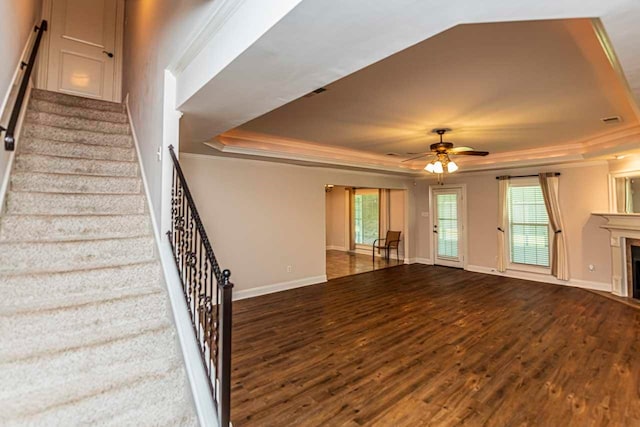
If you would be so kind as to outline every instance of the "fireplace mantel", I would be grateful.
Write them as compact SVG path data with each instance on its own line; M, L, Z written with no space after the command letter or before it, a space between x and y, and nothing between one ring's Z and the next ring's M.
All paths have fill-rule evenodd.
M630 297L630 288L628 279L626 253L626 239L640 239L640 214L612 213L593 213L593 215L600 216L606 218L608 222L600 227L609 230L611 234L610 241L612 261L612 293L619 296L626 297Z
M629 214L627 213L593 213L593 215L604 217L608 220L608 223L602 226L602 228L610 229L616 229L634 231L640 231L640 214L636 213Z

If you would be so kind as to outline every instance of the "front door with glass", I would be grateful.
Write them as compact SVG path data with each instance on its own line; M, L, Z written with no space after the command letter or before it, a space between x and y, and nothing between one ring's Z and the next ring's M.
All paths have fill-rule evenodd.
M464 267L463 248L463 235L462 188L452 188L450 189L434 189L432 193L433 211L433 235L434 263L439 265L462 268Z

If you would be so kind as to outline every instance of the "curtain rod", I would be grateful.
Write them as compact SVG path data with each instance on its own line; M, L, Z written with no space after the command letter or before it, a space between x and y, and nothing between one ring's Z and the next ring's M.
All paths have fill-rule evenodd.
M539 174L533 174L531 175L523 175L515 176L505 175L509 178L522 178L535 177L539 177ZM558 172L554 172L556 173L550 173L554 176L559 176L562 174ZM501 177L502 176L497 176L496 178L498 181Z

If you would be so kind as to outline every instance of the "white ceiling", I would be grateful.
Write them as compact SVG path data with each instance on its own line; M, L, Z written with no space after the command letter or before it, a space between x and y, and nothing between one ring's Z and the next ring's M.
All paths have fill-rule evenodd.
M302 97L239 127L240 130L384 154L390 152L403 154L428 150L428 145L437 141L437 136L428 132L435 127L450 127L454 130L448 138L455 143L496 153L564 144L585 139L624 126L636 125L637 121L626 90L606 57L589 19L540 21L460 25L383 60L327 86L327 91L312 97ZM622 116L622 124L609 125L602 123L600 117Z

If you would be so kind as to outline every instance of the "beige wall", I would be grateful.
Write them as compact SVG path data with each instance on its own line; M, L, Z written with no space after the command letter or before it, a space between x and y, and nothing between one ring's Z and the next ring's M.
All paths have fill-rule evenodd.
M406 229L405 225L406 219L405 215L406 213L405 204L406 190L390 190L390 214L389 229L395 231L402 231L401 239L405 241L406 233Z
M497 196L498 192L497 175L508 174L512 175L533 174L544 171L561 171L560 184L560 201L565 223L565 231L569 252L570 272L573 279L606 283L611 282L611 264L608 231L599 227L607 221L590 213L608 211L608 175L609 169L606 163L581 167L556 166L537 169L518 169L487 173L461 174L444 178L446 183L465 183L467 187L468 233L468 265L496 268L497 252L496 223L498 204ZM417 246L416 257L432 259L429 246L430 232L430 218L421 216L421 212L428 212L428 190L433 181L420 180L416 188L418 203L415 211L417 236ZM594 273L588 270L589 263L595 266Z
M340 186L335 186L331 192L326 193L326 246L339 250L348 250L349 243L346 238L348 232L347 195L344 187Z
M413 180L404 178L326 168L306 167L259 161L183 154L181 161L206 227L222 265L232 270L237 288L241 290L323 276L325 272L325 246L345 244L340 218L345 209L341 185L375 188L391 188L404 191L392 191L392 228L403 227L408 241L408 258L429 259L430 221L421 212L429 212L428 191L432 180ZM494 268L496 264L497 174L519 175L548 171L560 171L560 200L563 211L572 279L605 283L611 281L611 266L608 231L599 227L606 221L590 212L606 211L608 206L608 166L605 162L580 167L566 166L511 170L447 176L446 183L463 183L467 184L469 265ZM330 193L325 193L323 186L333 182L337 187ZM335 235L327 229L337 223ZM405 216L407 224L395 223ZM589 264L595 265L595 271L589 271ZM408 216L401 212L405 205ZM325 217L337 218L326 222ZM290 264L293 272L286 272Z
M325 206L326 196L324 185L328 183L361 187L404 189L412 186L412 179L362 172L352 172L335 169L297 166L270 162L183 154L181 160L184 171L217 256L222 266L231 269L237 290L245 290L270 285L325 276ZM292 271L288 273L287 268L290 264Z
M609 169L611 173L622 172L636 171L640 171L640 155L630 155L620 160L609 160Z
M21 60L21 56L33 30L33 25L41 19L41 0L25 0L13 1L5 0L0 3L0 58L3 58L0 62L0 124L6 125L14 103L9 98L15 73ZM8 179L7 169L11 153L6 151L2 146L0 157L0 188L5 178ZM30 54L26 51L25 58ZM36 75L35 71L32 76Z
M344 198L340 198L341 188L336 186L331 193L325 193L324 185L328 183L360 187L389 188L402 191L392 191L392 228L403 226L408 242L408 259L430 259L430 220L421 214L428 211L428 187L436 182L422 179L415 182L405 178L324 168L306 167L259 161L183 154L181 161L207 230L223 267L232 269L238 291L247 289L323 276L325 272L325 244L341 244L339 229L333 239L328 232L326 217L332 211L340 224L340 213L344 211ZM605 162L579 167L560 166L535 169L521 169L446 176L446 183L463 183L467 185L469 265L490 268L496 267L497 174L519 175L548 171L560 171L560 198L563 211L572 279L604 283L610 283L611 267L608 231L599 227L606 221L590 213L608 210L608 166ZM407 222L404 226L395 222L402 218L405 205L408 210ZM595 271L589 272L589 264L595 265ZM286 272L290 264L292 272Z
M161 163L157 160L156 152L162 141L164 82L164 70L181 55L193 31L199 28L213 7L218 4L219 0L126 0L124 42L123 94L129 94L129 104L135 130L139 141L142 160L156 217L160 219L161 181Z
M9 90L15 72L21 59L20 57L29 38L33 31L33 25L41 18L41 6L42 0L29 0L9 1L5 0L0 3L0 17L2 17L2 23L0 26L0 51L2 59L0 63L0 95L4 101Z

